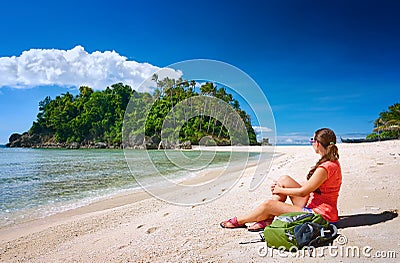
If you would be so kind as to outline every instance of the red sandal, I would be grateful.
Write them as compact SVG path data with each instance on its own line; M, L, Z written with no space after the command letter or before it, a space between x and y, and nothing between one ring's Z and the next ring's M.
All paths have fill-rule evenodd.
M271 224L273 220L274 219L265 219L267 220L263 220L255 223L251 226L248 229L248 231L252 232L256 232L263 231L265 227Z
M242 225L238 223L237 218L238 217L234 217L226 221L220 223L220 226L223 228L227 228L231 229L236 228L244 228L247 226L244 224ZM228 223L232 226L228 226L227 224Z

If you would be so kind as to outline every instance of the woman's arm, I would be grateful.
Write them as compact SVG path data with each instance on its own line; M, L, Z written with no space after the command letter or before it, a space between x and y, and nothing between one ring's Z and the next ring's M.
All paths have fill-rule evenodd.
M314 173L311 177L305 184L298 188L284 188L277 184L273 186L273 194L281 194L289 196L299 196L303 197L308 195L312 192L319 188L327 179L328 175L327 171L323 168L320 167L316 169Z

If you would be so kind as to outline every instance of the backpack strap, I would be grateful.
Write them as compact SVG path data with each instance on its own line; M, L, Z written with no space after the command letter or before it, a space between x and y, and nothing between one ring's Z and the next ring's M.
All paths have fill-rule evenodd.
M333 237L331 236L336 236L338 234L338 230L336 226L337 225L331 224L329 224L328 227L328 229L322 228L321 231L321 237L325 238L326 234L328 234L328 238Z
M239 242L239 244L248 244L252 243L265 242L264 233L262 232L259 233L260 237L259 238L248 241Z
M338 230L336 226L332 224L329 224L327 229L325 228L321 228L321 235L314 239L309 242L308 247L317 247L327 245L331 243L332 243L333 240L337 238L338 234Z

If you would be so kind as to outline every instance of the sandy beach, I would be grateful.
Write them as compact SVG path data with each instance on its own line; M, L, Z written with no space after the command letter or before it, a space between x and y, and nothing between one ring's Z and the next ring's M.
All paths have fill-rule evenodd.
M159 200L144 192L122 195L58 214L42 219L6 228L0 229L0 262L267 262L288 262L323 261L334 262L363 261L398 262L400 255L400 220L393 211L399 210L400 172L400 140L382 142L338 145L343 174L343 182L339 198L339 232L342 236L333 243L337 251L332 253L321 248L317 250L320 254L314 257L308 256L297 258L288 253L281 254L269 250L267 255L259 255L264 243L239 244L239 242L252 240L258 238L258 234L249 232L245 229L222 229L218 223L233 216L246 213L262 201L270 197L269 184L281 175L290 175L303 182L308 171L318 158L311 146L277 146L272 164L248 165L243 175L231 189L222 190L220 197L206 204L189 206L177 206ZM255 191L248 191L255 170L264 172L268 176ZM204 175L202 179L191 179L198 184L202 180L210 180L210 175ZM349 247L358 247L360 254L347 251ZM198 192L193 194L200 200L207 197Z

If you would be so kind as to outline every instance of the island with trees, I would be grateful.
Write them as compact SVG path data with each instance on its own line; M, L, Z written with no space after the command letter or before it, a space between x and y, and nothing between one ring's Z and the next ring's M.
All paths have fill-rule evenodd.
M47 97L39 102L39 112L29 131L22 134L12 134L6 147L53 148L121 148L126 146L143 149L172 148L190 148L206 138L210 139L215 145L231 145L232 128L229 132L222 121L207 115L202 115L187 117L187 110L173 112L174 107L181 102L197 96L212 97L229 105L240 118L247 132L247 141L249 145L257 145L256 136L251 124L250 115L240 108L239 102L223 88L209 81L201 85L200 89L196 92L196 82L187 80L166 78L159 80L157 75L153 75L153 81L157 84L154 93L134 91L129 85L121 83L114 84L101 91L95 91L91 88L86 86L80 86L78 95L74 96L68 92L53 98ZM172 114L174 120L179 119L185 119L184 124L179 127L179 140L166 144L161 141L163 124L167 116ZM128 121L135 120L136 123L129 123L128 127L134 127L124 131L125 112L128 106L130 108ZM123 132L128 132L129 142L123 141ZM194 103L191 103L187 108L200 107Z

